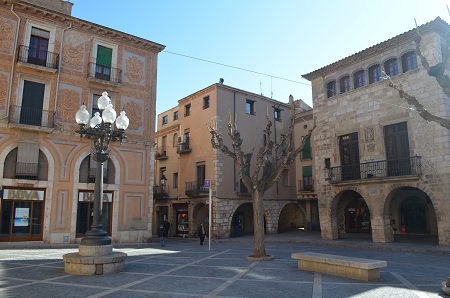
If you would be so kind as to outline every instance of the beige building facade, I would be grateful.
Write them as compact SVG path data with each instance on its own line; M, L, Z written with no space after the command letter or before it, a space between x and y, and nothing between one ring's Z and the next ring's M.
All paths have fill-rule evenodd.
M449 100L435 80L427 74L415 52L416 28L303 76L312 82L314 114L317 125L313 138L317 189L319 205L321 233L324 239L335 239L347 237L354 233L365 234L375 242L390 242L402 239L410 240L425 237L434 239L441 245L450 245L450 148L450 131L434 123L423 120L389 85L389 80L382 78L389 75L396 84L401 84L405 91L416 97L431 113L450 119ZM418 28L422 37L420 48L432 66L442 59L441 46L445 43L443 38L450 30L449 25L438 18ZM446 70L449 71L449 62L445 60Z
M57 0L42 0L38 1L0 1L0 8L0 102L0 182L1 190L0 241L42 241L46 243L77 243L90 227L96 164L91 158L92 140L81 138L75 131L79 128L75 121L75 114L84 102L90 114L97 111L97 99L103 91L107 91L117 112L124 110L131 121L126 133L128 139L122 144L111 142L109 159L104 166L103 226L114 242L143 242L151 238L153 205L152 197L154 140L155 129L156 79L158 53L164 49L162 45L71 16L72 2Z
M241 181L233 160L217 150L212 149L208 126L212 125L220 131L226 144L231 148L231 142L228 136L228 122L236 123L244 142L242 146L244 152L251 152L252 148L256 151L264 144L264 132L268 118L274 123L271 137L279 142L280 138L287 133L291 118L290 105L276 100L218 83L207 87L178 101L177 106L158 115L158 129L156 134L155 177L156 184L154 193L155 207L154 226L160 226L165 219L171 223L169 235L194 237L200 222L209 223L209 190L205 185L205 180L210 180L212 191L212 236L216 238L231 237L253 233L253 213L251 196ZM296 180L296 165L293 164L285 170L282 178L264 194L265 232L270 234L302 228L310 227L310 212L305 211L306 204L313 196L307 198L306 194L313 192L309 185L312 179L305 178L309 182L302 194Z

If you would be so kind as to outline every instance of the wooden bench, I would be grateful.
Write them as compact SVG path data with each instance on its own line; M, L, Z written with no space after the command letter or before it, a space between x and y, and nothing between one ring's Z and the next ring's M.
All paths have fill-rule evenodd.
M318 272L338 276L354 279L363 280L367 281L380 279L380 267L387 267L387 262L378 260L358 258L311 252L306 252L302 253L293 253L290 258L298 259L298 268L304 270Z

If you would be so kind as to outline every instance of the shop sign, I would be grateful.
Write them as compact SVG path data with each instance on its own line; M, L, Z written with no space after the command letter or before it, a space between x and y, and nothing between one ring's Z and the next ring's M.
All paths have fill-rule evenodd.
M79 201L82 202L93 202L94 200L94 192L79 192ZM112 202L112 193L103 193L103 202Z
M3 199L14 200L28 200L43 201L44 199L44 191L42 190L35 190L15 189L4 189L3 192Z

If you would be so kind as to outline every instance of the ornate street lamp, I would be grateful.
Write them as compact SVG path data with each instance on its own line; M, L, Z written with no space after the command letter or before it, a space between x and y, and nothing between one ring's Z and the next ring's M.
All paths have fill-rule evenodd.
M102 229L103 227L101 222L103 190L103 163L109 159L109 141L118 141L122 142L126 137L124 133L129 124L129 120L123 110L116 119L116 113L106 90L99 99L97 105L101 112L96 112L92 119L84 104L80 108L76 114L76 122L81 128L75 132L79 133L81 138L85 137L93 140L93 144L92 153L94 154L93 158L97 164L95 182L93 216L93 221L90 230L85 233L85 237L81 241L82 245L92 246L111 245L111 239L107 236L107 232ZM117 128L117 130L112 129L114 121Z

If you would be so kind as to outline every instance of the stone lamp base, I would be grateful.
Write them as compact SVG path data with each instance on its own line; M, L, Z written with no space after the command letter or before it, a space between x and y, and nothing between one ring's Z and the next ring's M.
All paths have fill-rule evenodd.
M63 255L63 259L65 263L65 272L69 274L80 275L99 275L115 273L123 271L125 263L125 257L128 256L124 253L112 251L112 245L89 246L80 244L78 253L71 253Z

